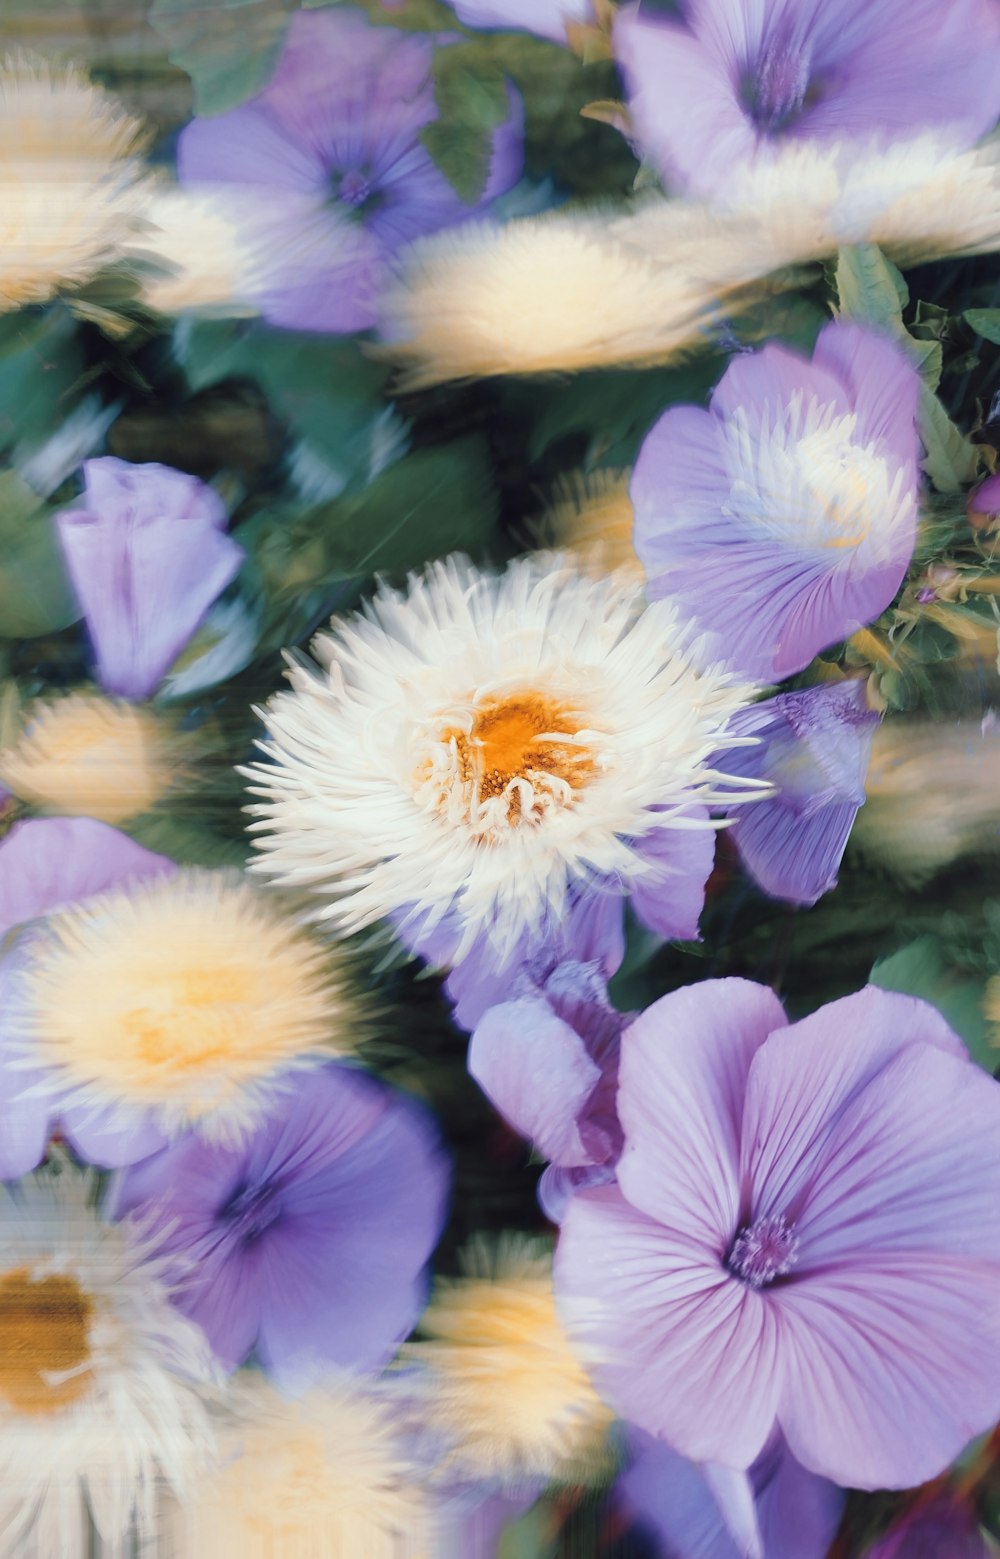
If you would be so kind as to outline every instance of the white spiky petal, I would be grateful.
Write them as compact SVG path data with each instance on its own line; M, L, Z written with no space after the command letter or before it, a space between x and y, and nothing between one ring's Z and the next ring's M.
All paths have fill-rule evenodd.
M311 647L323 669L292 664L290 692L277 694L262 713L269 737L259 745L269 761L248 769L252 792L267 799L254 805L260 871L325 897L318 915L348 932L408 908L430 922L452 910L467 945L484 930L502 947L564 911L571 887L600 879L625 892L646 870L640 838L654 828L706 826L687 815L692 806L729 798L742 787L710 767L730 718L756 691L721 667L698 671L692 662L690 640L666 601L645 608L641 587L627 570L602 581L589 578L563 554L536 554L494 577L455 557L433 565L401 592L382 586L363 613L337 620ZM536 726L537 757L497 758L486 728L527 711L557 723Z
M46 1404L44 1411L25 1412L9 1401L4 1388L19 1337L5 1338L6 1316L0 1309L0 1528L8 1538L30 1531L27 1550L36 1559L83 1559L87 1552L87 1510L105 1543L115 1552L131 1523L147 1535L154 1527L159 1493L164 1484L184 1498L193 1475L211 1465L216 1444L206 1401L218 1377L202 1332L169 1302L171 1274L163 1262L151 1259L144 1238L126 1226L103 1223L91 1205L93 1188L90 1178L59 1162L0 1195L0 1280L25 1271L32 1283L54 1278L75 1284L88 1302L86 1381L67 1402Z

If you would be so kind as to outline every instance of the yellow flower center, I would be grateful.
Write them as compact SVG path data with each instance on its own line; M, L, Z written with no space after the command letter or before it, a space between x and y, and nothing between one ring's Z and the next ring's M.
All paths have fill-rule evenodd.
M47 813L69 816L86 816L112 825L149 810L167 790L173 778L159 721L147 711L94 694L76 694L39 705L16 744L0 753L0 779L22 800Z
M52 941L43 947L28 982L34 1035L45 1061L63 1069L72 1083L98 1086L106 1095L148 1107L162 1107L184 1125L245 1099L245 1090L306 1054L342 1054L351 1044L344 1039L345 1003L323 944L283 914L281 904L233 874L191 871L129 893L117 893L71 909L51 920Z
M26 1266L9 1271L0 1278L0 1396L18 1412L34 1415L50 1414L84 1395L92 1376L85 1366L89 1357L89 1326L93 1307L91 1301L73 1278L61 1274L34 1278ZM70 1371L75 1372L66 1379L46 1379Z
M448 729L442 739L456 747L459 780L480 802L508 795L508 820L512 822L524 814L522 792L516 781L526 781L545 796L581 789L596 770L591 749L573 740L582 726L582 719L556 700L532 690L478 706L470 731ZM536 814L539 807L534 801L527 810Z

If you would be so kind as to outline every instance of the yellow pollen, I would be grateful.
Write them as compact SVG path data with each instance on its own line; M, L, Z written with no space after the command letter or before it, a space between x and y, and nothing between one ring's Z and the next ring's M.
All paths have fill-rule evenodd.
M574 790L582 788L595 771L591 751L572 740L583 722L557 701L535 692L528 692L478 707L470 733L449 729L442 739L456 744L461 782L473 785L481 801L504 795L514 780L544 781L546 777L561 781ZM513 821L520 813L520 793L515 789L510 796L509 817Z
M91 1372L85 1367L90 1353L88 1335L93 1304L74 1279L64 1274L33 1278L26 1266L9 1271L0 1278L0 1396L18 1412L33 1415L51 1414L82 1396L91 1384ZM68 1380L49 1382L44 1376L64 1371L77 1371Z
M281 902L233 873L192 871L133 890L90 901L52 918L52 942L43 946L28 982L34 1036L45 1061L64 1070L70 1082L98 1087L105 1095L172 1113L181 1127L240 1100L246 1090L302 1057L343 1054L354 1042L345 1032L347 1007L328 949L287 915Z
M75 694L37 705L17 742L0 753L0 780L22 800L46 813L68 816L86 816L114 825L149 810L167 791L174 776L168 760L166 734L161 723L150 712L94 694Z

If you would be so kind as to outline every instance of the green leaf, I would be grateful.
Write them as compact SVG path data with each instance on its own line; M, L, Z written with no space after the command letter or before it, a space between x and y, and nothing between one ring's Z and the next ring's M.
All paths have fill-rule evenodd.
M928 934L920 937L892 955L877 962L871 972L871 983L885 990L900 992L928 1001L936 1008L968 1047L971 1055L981 1065L992 1072L1000 1059L1000 1055L991 1043L990 1031L982 1009L983 983L948 965L935 935Z
M0 472L0 636L11 638L31 638L58 631L79 620L81 614L67 576L52 514L14 471Z
M68 312L58 305L43 312L19 311L5 316L0 327L0 450L7 452L16 443L41 443L54 431L76 403L76 387L84 374L84 360L78 327Z
M421 140L432 158L463 200L471 204L481 197L489 175L494 131L504 122L510 111L504 72L490 56L489 45L480 39L466 44L451 45L437 51L434 63L434 79L438 118L421 131Z
M842 248L838 254L836 269L836 283L841 312L851 318L878 325L894 333L902 331L902 309L908 300L908 289L900 272L884 255L878 245L869 243Z
M388 9L381 0L299 0L303 9L327 8L337 4L348 3L364 10L372 24L389 26L404 30L434 31L447 30L451 32L458 31L460 26L452 10L439 0L403 0L398 8Z
M918 422L920 435L925 448L925 456L921 463L936 488L942 492L958 492L974 478L978 458L976 448L951 420L937 396L924 382L920 387Z
M194 88L196 113L205 117L221 114L249 99L265 85L279 56L289 19L289 10L283 0L153 0L148 19L165 40L171 62L189 74Z
M987 341L1000 345L1000 309L991 308L987 309L969 309L964 312L963 317L973 330Z

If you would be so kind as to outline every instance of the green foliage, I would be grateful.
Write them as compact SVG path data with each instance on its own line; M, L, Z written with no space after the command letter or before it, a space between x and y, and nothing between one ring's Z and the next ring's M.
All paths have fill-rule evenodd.
M991 1073L1000 1060L1000 1055L993 1046L982 1008L983 982L953 967L946 957L936 936L928 933L910 943L891 956L879 960L872 969L870 982L886 990L900 992L925 1000L935 1006L953 1029L965 1042L974 1058Z
M963 318L972 329L985 340L991 343L1000 345L1000 309L990 308L982 309L976 308L964 311Z
M364 10L371 24L390 26L404 30L427 31L447 30L453 32L461 30L453 11L440 0L402 0L400 7L389 10L382 4L382 0L301 0L302 9L325 9L337 4L348 3Z
M32 444L44 441L74 406L85 367L78 327L70 314L60 304L43 310L26 310L0 316L0 452L8 452L15 443Z
M36 497L14 470L0 472L0 636L11 638L33 638L60 630L79 620L80 614L65 569L51 510Z
M165 41L170 61L188 74L194 87L196 112L203 117L215 116L239 105L262 89L278 60L292 8L282 0L153 0L148 19Z
M422 143L463 200L471 204L482 197L489 176L494 132L509 117L510 107L504 71L491 55L488 39L479 39L438 49L434 60L434 84L438 118L421 131Z

